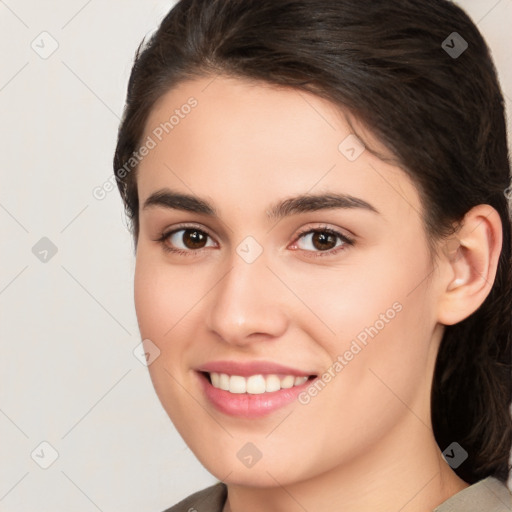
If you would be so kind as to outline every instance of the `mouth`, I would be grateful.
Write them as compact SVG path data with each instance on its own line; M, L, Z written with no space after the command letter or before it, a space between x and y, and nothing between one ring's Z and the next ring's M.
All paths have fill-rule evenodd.
M307 382L316 378L316 375L304 376L298 376L282 374L257 374L248 376L234 375L230 375L226 373L212 372L200 372L214 388L228 392L232 394L246 394L258 395L268 393L274 393L284 389L289 389L302 386Z
M317 379L318 375L298 371L293 369L271 364L254 364L244 365L223 363L208 365L195 371L206 399L217 411L232 417L253 418L260 418L292 404L297 401L298 396L302 392Z

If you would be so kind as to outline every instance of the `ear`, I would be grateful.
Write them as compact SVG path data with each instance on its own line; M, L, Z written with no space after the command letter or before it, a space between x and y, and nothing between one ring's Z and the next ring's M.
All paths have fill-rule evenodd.
M502 245L502 225L500 217L497 211L489 205L482 204L475 207L466 214L457 233L444 241L439 260L442 278L441 283L441 295L438 304L438 322L445 325L453 325L465 319L478 309L485 300L493 286Z

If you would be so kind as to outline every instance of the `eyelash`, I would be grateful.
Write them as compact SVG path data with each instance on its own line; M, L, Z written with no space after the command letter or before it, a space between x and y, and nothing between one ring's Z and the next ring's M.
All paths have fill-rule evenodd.
M311 251L300 249L295 250L301 250L305 253L309 253L306 257L321 257L332 256L343 250L348 246L353 246L355 241L340 232L326 226L306 229L298 233L293 244L295 244L303 237L312 233L326 233L334 236L341 240L342 244L327 251ZM210 238L214 238L208 232L193 225L182 225L176 227L170 231L164 232L159 238L155 240L161 244L163 249L167 252L184 256L195 256L206 248L185 250L172 248L166 243L170 236L180 231L195 230L205 235Z

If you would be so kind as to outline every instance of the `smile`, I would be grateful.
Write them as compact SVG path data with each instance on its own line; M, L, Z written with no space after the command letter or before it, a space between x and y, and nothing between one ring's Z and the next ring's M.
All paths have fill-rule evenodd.
M260 374L254 375L247 377L236 375L230 375L223 373L212 372L208 373L211 383L214 388L223 390L233 394L241 394L245 393L252 394L259 394L276 392L282 389L289 389L293 387L302 385L308 380L308 376L299 376L287 375L281 376L277 374L264 375Z
M252 418L263 417L296 401L299 394L316 379L318 375L305 371L271 362L249 362L219 361L206 364L195 370L206 400L218 411L229 416Z

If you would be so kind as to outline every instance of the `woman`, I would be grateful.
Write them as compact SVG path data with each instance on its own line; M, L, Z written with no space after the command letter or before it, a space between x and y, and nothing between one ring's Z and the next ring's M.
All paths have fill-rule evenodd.
M315 510L443 511L511 510L508 487L510 445L511 225L506 193L510 178L502 97L487 46L466 13L448 1L395 0L386 2L341 0L180 0L148 43L139 49L129 83L125 110L113 164L136 242L135 296L137 315L154 387L166 412L200 462L221 481L168 510L230 511Z

